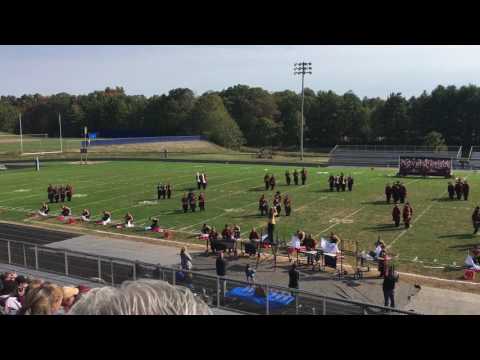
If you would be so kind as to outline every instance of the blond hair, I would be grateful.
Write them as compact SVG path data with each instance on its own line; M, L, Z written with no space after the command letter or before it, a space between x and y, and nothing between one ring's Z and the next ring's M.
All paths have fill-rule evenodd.
M59 308L63 299L63 292L61 288L56 285L49 283L44 284L30 289L26 295L24 306L22 307L21 314L28 315L53 315Z

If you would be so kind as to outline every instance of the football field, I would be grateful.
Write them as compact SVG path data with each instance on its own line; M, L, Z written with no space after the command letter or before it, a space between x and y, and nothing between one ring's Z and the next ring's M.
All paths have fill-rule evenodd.
M480 200L479 192L480 176L475 172L456 172L456 176L467 178L471 188L469 201L447 200L447 180L442 178L427 178L409 177L401 179L408 189L408 200L413 207L413 226L407 230L393 227L391 215L392 206L385 203L384 186L399 179L395 177L396 169L342 168L315 167L307 168L309 173L306 186L286 185L284 173L288 168L292 173L294 168L285 166L183 163L148 161L110 161L94 163L87 166L67 162L43 163L40 172L29 169L0 171L0 220L31 221L30 213L37 211L47 198L47 186L73 184L75 195L70 205L74 215L79 215L84 207L90 209L93 220L98 220L103 210L112 211L112 224L121 222L127 211L133 213L136 227L132 229L118 229L91 224L85 225L70 225L143 236L160 236L143 230L150 222L150 217L158 217L161 226L175 231L175 240L194 241L203 223L215 226L220 232L225 224L239 224L243 235L247 237L251 228L266 229L266 218L259 215L258 198L265 193L270 205L273 198L273 192L264 190L263 178L266 173L275 174L278 191L292 199L292 216L285 217L283 211L278 220L276 230L280 239L288 240L298 228L312 234L317 239L334 231L342 239L359 242L360 250L373 250L373 244L379 235L385 242L390 250L402 260L433 265L423 272L437 271L447 265L462 265L468 249L477 244L477 237L472 234L471 213ZM192 189L198 194L194 176L197 171L208 174L208 186L206 190L206 211L183 214L180 200L184 193ZM338 175L342 172L353 177L355 181L353 192L329 192L327 180L330 174ZM169 183L173 185L172 200L156 200L156 184ZM60 204L51 204L51 215L59 214ZM38 221L61 224L55 217Z

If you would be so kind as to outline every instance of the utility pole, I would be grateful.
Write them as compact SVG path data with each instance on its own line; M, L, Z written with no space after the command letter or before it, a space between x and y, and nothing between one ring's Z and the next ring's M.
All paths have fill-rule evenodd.
M302 89L301 94L302 92L301 109L301 128L300 139L301 159L303 162L304 158L304 150L303 146L304 132L304 80L305 74L312 74L312 63L301 62L299 63L295 63L294 68L294 75L301 75L302 77Z

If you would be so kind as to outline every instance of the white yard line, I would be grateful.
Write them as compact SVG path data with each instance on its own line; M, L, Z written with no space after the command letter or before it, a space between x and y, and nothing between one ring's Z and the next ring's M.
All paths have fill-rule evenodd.
M322 230L318 233L313 236L316 237L323 233L340 224L342 222L338 222L334 224L333 224L326 228ZM348 219L348 218L353 216L365 208L365 206L362 207L356 210L350 214L341 219L342 221Z

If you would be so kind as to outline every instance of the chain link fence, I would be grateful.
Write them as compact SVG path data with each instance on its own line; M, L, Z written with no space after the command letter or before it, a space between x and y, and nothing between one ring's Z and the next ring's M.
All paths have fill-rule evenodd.
M398 314L411 315L415 313L364 303L330 297L290 288L268 284L258 284L252 285L245 282L192 271L186 272L176 268L110 257L100 256L62 249L58 249L22 242L0 239L0 262L51 273L97 282L108 285L117 286L127 280L133 280L144 278L163 280L173 285L181 285L189 288L211 306L248 314L267 315L357 315Z

